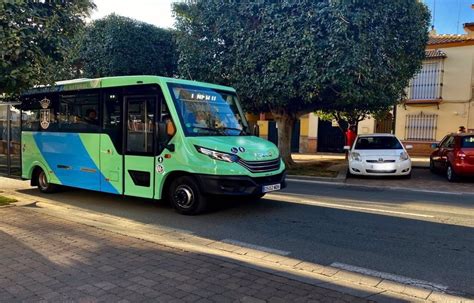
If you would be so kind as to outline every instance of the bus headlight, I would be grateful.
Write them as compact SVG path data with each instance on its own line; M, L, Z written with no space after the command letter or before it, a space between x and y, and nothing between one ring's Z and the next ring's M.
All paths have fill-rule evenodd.
M238 156L221 152L216 151L202 147L198 146L195 146L198 152L208 156L213 159L232 163L238 161Z

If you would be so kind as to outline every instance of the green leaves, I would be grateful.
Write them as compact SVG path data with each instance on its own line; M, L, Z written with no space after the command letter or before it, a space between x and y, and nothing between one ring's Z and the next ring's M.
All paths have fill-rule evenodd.
M169 30L159 28L155 26L124 17L115 15L110 15L102 19L94 21L87 29L85 33L79 57L83 65L84 74L89 77L97 77L123 75L134 75L153 74L165 76L173 76L177 67L177 59L173 32Z
M50 1L44 2L21 1L0 3L0 34L1 38L0 51L1 62L0 69L0 94L6 94L7 96L18 95L21 91L34 85L51 83L64 77L67 73L69 63L67 55L72 46L71 42L74 37L84 26L84 19L94 6L91 0L79 0L77 1L58 2Z
M318 0L284 1L277 2L268 0L245 1L198 0L188 3L179 3L174 5L177 22L177 46L179 50L179 71L182 76L194 79L232 85L238 89L245 107L248 111L283 113L296 116L319 109L330 113L337 112L353 113L347 115L360 116L388 108L399 100L409 80L420 67L427 39L429 14L425 6L417 0L371 1L340 0L336 1Z

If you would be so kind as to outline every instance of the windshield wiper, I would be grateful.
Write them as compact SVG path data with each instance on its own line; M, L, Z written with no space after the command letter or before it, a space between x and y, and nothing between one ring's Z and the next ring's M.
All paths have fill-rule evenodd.
M245 135L246 133L243 129L228 127L220 127L216 129L227 130L232 130L239 131L239 135Z
M221 128L214 128L198 126L192 126L192 128L195 128L204 130L211 131L215 132L219 134L224 134L225 136L225 132L223 132Z

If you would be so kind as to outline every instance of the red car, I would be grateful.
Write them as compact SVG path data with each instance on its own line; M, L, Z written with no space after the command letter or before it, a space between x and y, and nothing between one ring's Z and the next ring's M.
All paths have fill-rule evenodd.
M452 134L448 135L438 144L434 144L433 147L436 148L432 153L430 157L430 170L433 172L441 172L445 173L447 178L451 183L463 176L474 176L474 133L461 133L459 134Z

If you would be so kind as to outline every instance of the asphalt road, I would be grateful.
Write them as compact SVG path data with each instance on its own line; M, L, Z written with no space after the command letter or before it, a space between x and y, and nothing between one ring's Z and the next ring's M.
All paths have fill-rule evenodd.
M166 203L127 197L123 197L72 189L46 197L54 200L83 208L138 221L144 223L179 229L204 237L219 240L237 241L283 251L292 257L324 265L340 263L447 286L449 290L474 295L474 195L445 195L385 189L371 189L329 184L290 181L288 188L281 192L272 194L256 203L223 199L215 202L213 210L207 214L191 217L178 215ZM39 195L36 189L24 189L24 193Z

